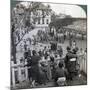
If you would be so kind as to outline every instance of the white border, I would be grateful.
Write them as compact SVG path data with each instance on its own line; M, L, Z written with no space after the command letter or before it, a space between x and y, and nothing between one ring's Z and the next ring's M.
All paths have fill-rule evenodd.
M10 0L1 0L0 3L0 90L9 90L10 82ZM89 41L90 36L90 32L89 28L90 29L89 25L90 21L89 23L90 17L89 19L90 12L89 8L90 10L89 4L90 0L86 1L87 0L52 0L54 1L50 0L30 0L32 1L36 1L47 2L62 3L78 4L85 4L83 5L87 4L88 6L88 34L87 32L88 36L88 63L89 63L90 63L89 53L90 47L89 48L90 44L89 46L90 42L89 44L90 39ZM89 82L90 78L89 79L90 75L90 71L89 73L90 70L88 70L88 85L86 86L73 86L63 87L59 87L55 88L57 87L51 88L40 88L36 90L40 90L39 89L43 90L47 89L48 90L53 90L57 89L57 90L61 89L68 90L78 89L87 90L89 89L90 90ZM88 65L88 69L90 65L88 64ZM24 90L28 90L30 89L26 89Z
M63 3L76 4L84 4L85 5L87 3L86 0L21 0L22 1L32 1L39 2L37 1L42 2L48 2L59 3ZM19 0L19 1L20 1L20 0Z

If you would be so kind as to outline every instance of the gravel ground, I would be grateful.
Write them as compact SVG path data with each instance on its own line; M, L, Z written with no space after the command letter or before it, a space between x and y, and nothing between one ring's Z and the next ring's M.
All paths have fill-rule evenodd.
M74 86L83 85L87 85L87 80L85 76L81 75L81 77L78 76L74 77L72 81L67 81L67 85L65 86ZM32 88L30 84L30 82L26 81L23 82L18 85L14 87L16 88L11 88L11 90L23 89L27 89ZM46 85L40 85L33 87L36 88L42 88L55 87L55 82L53 81L46 83Z

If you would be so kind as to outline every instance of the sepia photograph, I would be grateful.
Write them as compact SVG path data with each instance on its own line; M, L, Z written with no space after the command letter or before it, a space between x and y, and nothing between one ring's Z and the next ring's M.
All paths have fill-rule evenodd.
M70 4L43 2L27 1L11 0L10 4L11 4L10 10L11 9L10 15L11 13L11 20L10 37L11 43L10 64L10 86L11 90L24 89L44 88L51 87L61 87L70 86L87 85L87 5L71 4Z

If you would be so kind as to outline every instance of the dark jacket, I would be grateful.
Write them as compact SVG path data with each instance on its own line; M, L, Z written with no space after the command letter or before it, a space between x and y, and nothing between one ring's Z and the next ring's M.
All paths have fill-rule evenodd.
M32 56L31 59L31 66L33 66L37 65L40 59L40 56L34 55L36 56Z
M34 56L32 56L31 59L31 66L30 70L32 79L38 82L39 82L39 68L38 63L40 59L40 57L36 55Z
M65 70L62 68L57 68L55 72L55 81L59 80L58 79L58 78L63 77L65 77Z
M65 61L65 66L69 73L70 72L74 72L76 68L76 64L77 60L77 55L72 53L73 52L69 52L66 54ZM76 59L75 61L71 61L72 59Z

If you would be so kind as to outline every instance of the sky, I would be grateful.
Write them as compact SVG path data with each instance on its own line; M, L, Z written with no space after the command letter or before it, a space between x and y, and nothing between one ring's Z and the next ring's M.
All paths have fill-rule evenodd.
M86 13L85 12L80 6L68 4L60 4L48 3L44 3L42 4L49 5L50 5L51 9L57 14L61 14L59 13L63 14L70 15L73 17L80 18L86 18ZM25 6L26 5L29 4L24 2Z
M86 17L86 13L85 12L81 7L76 5L62 4L48 4L50 5L52 10L57 14L62 13L62 14L71 15L73 17L85 18ZM47 3L44 4L47 5Z

